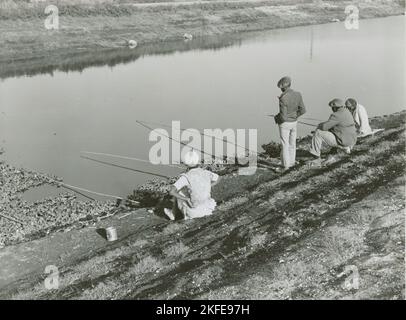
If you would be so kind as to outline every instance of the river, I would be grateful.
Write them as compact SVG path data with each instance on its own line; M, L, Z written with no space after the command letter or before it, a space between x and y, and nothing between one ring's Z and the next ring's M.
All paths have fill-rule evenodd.
M171 124L171 120L179 120L183 128L253 128L258 130L258 150L262 144L278 138L277 128L272 119L264 115L277 112L277 97L280 93L275 83L286 74L293 79L292 88L302 92L307 111L306 117L326 119L330 112L327 102L336 97L344 98L353 97L366 107L370 116L386 114L402 110L406 107L405 90L405 16L361 20L359 30L347 30L342 22L245 34L223 47L210 49L195 47L162 55L144 55L136 60L111 66L93 66L77 72L54 71L53 73L3 79L0 83L0 146L5 149L4 159L10 164L62 177L66 183L101 192L124 196L151 177L147 174L134 172L93 162L79 157L82 150L102 152L146 159L153 143L148 141L148 131L136 124L135 119ZM125 160L114 159L116 164L167 175L179 173L178 169ZM299 125L299 135L306 135L313 129L309 126ZM97 156L104 161L113 159Z

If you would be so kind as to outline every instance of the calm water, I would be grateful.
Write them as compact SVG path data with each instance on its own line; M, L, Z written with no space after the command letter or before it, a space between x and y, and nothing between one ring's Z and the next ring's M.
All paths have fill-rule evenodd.
M282 75L290 75L293 79L293 88L302 92L309 117L325 119L331 112L326 102L335 97L355 97L367 108L371 116L391 113L405 108L405 16L360 21L360 30L346 30L342 23L277 30L253 34L222 49L212 50L193 50L164 55L145 56L135 61L113 67L90 67L81 72L56 72L52 75L40 75L29 77L8 78L0 82L0 144L6 151L4 157L12 164L60 176L67 183L102 192L125 195L141 183L151 178L147 175L107 166L80 158L80 151L84 150L117 154L147 159L150 145L147 131L135 123L136 119L168 123L172 120L180 120L182 127L205 128L258 128L258 145L278 138L277 127L265 114L277 112L277 96L279 92L275 84ZM124 160L115 160L115 163L139 169L172 175L179 171L173 168L160 167ZM307 134L312 128L299 125L299 135Z

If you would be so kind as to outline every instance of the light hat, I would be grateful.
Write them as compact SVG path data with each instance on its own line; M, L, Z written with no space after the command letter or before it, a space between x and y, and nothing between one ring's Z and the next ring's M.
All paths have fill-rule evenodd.
M343 107L344 105L344 104L343 100L339 99L340 98L336 98L332 100L331 100L328 105L331 107Z
M200 159L199 155L196 151L192 150L191 150L187 152L186 152L183 157L183 162L186 166L190 167L194 167L198 165L200 163Z

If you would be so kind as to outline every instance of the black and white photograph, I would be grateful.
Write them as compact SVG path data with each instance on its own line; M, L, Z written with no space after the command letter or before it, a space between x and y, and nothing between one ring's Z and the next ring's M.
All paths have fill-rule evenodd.
M406 38L405 0L0 0L0 300L123 300L155 302L148 312L155 319L187 319L212 315L258 319L254 301L269 303L284 300L405 300Z

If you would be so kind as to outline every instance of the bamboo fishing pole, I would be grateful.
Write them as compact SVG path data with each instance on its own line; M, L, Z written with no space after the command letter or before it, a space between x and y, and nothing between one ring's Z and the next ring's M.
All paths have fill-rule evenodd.
M196 148L192 148L202 153L212 157L215 158L220 159L222 162L223 160L223 159L212 154L206 152L202 150ZM185 146L190 147L189 145L183 142L173 138L167 135L163 134L162 135L173 141L181 144ZM144 123L138 120L136 120L136 123L140 124L142 126L147 129L151 131L154 131L157 130L150 127Z
M313 118L300 116L300 119L315 121L323 122L324 121L319 119ZM267 116L271 117L275 117L277 115L271 114L267 114Z
M316 127L319 125L312 124L305 122L301 121L297 121L298 123L314 127ZM276 115L268 114L266 115L271 117Z
M81 156L81 158L104 164L132 171L142 173L151 175L163 178L170 179L171 177L169 176L160 174L136 169L108 162L96 159L91 158L86 156Z
M123 198L115 195L105 194L107 193L102 193L79 187L71 185L66 184L61 182L57 182L60 184L65 187L71 188L72 189L76 189L81 191L86 192L97 195L101 196L108 197L116 199L121 200L132 202L138 204L139 204L139 202L134 200L126 199Z
M298 123L309 126L316 127L319 125L316 125L304 122L300 121L298 121Z
M48 178L50 181L62 187L74 192L87 198L93 201L96 201L96 199L89 196L79 191L77 190L79 190L93 194L106 197L133 202L139 204L139 202L128 199L125 199L121 197L113 195L98 192L67 184L50 178Z
M138 161L140 162L152 164L150 161L143 159L136 158L134 157L130 157L118 155L107 153L95 152L85 151L81 151L81 153L89 154L94 155L99 155L112 157L122 159ZM184 169L184 167L180 165L172 164L164 164L167 166L183 169Z
M244 146L240 145L236 143L233 143L225 139L221 139L215 136L209 135L201 131L203 130L198 130L201 135L206 137L213 138L216 140L221 141L226 143L231 144L237 147L243 148L245 150L258 155L259 156L263 156L260 154L256 151L254 151ZM172 126L165 124L155 122L143 121L139 120L140 122L155 125L157 125L168 128L172 128ZM187 132L191 132L191 130L182 128L179 129Z
M24 223L19 220L9 216L5 215L1 213L0 212L0 216L4 218L14 222L19 223L22 225L24 225Z
M163 134L163 136L164 136L171 140L181 144L185 146L190 147L190 146L183 142L166 135ZM195 148L193 148L197 150L204 154L208 155L214 158L221 159L219 160L223 161L223 159L212 154L206 152L202 150ZM136 120L136 122L145 128L151 131L152 131L156 130L143 123L142 121ZM264 159L261 161L267 162L269 166L273 165L271 164ZM258 157L260 154L257 153Z

